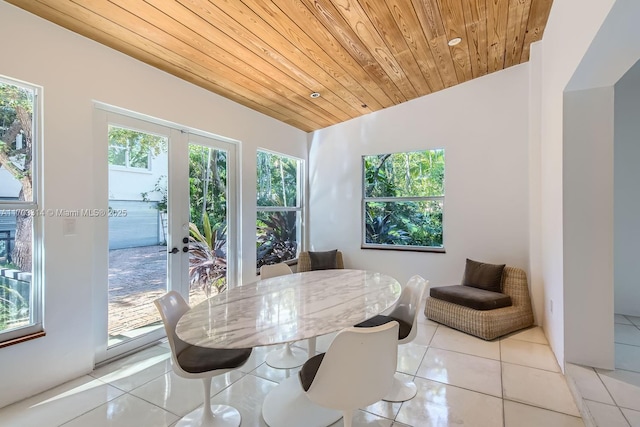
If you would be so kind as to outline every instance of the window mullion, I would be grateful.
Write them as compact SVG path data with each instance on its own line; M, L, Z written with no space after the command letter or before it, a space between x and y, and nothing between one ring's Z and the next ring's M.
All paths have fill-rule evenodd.
M365 202L395 203L400 202L412 202L429 201L433 201L444 200L444 196L416 196L412 197L364 197Z
M262 206L258 206L257 209L258 211L269 212L278 212L282 211L289 212L297 212L302 210L302 208L300 207L274 207L270 206L268 207Z

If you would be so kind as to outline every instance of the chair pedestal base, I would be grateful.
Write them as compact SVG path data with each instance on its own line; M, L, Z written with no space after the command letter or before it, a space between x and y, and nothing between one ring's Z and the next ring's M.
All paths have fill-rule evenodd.
M264 419L268 426L273 427L326 427L338 421L342 416L341 412L324 408L317 405L310 401L302 389L297 374L281 382L278 386L268 393L263 402L262 413Z
M405 380L399 377L398 374L395 374L392 389L382 400L390 402L402 402L407 401L411 399L416 396L417 392L417 387L413 381L409 380Z
M273 351L267 355L266 360L267 365L279 369L291 369L303 365L307 359L307 353L301 349L293 347L287 343L282 349Z
M211 405L211 410L213 414L213 418L207 416L203 417L203 412L204 408L200 407L186 415L176 424L176 427L239 427L241 423L241 416L237 409L227 405Z

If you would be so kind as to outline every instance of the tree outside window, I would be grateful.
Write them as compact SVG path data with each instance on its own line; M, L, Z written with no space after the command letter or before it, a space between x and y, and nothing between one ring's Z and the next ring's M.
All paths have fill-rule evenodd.
M444 183L445 159L443 148L432 150L363 156L363 248L396 249L438 251L444 251L443 234Z
M151 169L150 160L152 156L157 156L162 150L166 150L166 143L161 143L162 138L158 136L147 133L115 126L109 126L109 143L108 160L110 165L115 166L119 166L128 168L147 169Z
M42 330L39 268L33 268L40 265L39 255L34 237L39 237L42 216L37 195L36 169L37 159L37 134L35 130L38 89L34 87L7 79L0 78L0 266L2 270L0 277L0 342L31 334Z
M257 156L257 269L262 266L291 260L296 258L300 244L300 229L302 210L300 185L301 161L297 159L264 151L258 151Z

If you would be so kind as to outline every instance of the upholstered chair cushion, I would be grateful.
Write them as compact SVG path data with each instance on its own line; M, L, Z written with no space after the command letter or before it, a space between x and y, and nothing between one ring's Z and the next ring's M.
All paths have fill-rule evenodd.
M231 369L242 365L251 355L252 349L216 349L194 346L189 346L182 351L177 357L178 363L183 370L190 373L198 373L222 369Z
M398 339L401 340L407 337L411 331L412 325L403 320L384 315L377 315L360 323L354 326L359 327L374 327L382 325L387 323L391 321L397 321L399 324L399 328Z
M322 353L311 358L307 360L299 372L299 378L304 391L308 391L315 377L325 355L325 353Z
M309 255L311 263L311 269L316 270L337 269L337 250L331 250L333 251L315 252L309 252Z
M468 286L495 292L502 292L502 276L505 265L504 264L500 265L489 264L467 259L462 285Z
M441 300L478 310L489 310L511 306L512 302L511 297L505 294L494 292L468 286L454 285L455 286L434 287L430 289L430 296Z

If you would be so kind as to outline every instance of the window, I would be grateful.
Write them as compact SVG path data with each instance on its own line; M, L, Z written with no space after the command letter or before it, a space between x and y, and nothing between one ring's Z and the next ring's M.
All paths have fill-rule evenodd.
M109 151L108 155L109 165L127 168L149 170L151 169L151 158L160 154L162 147L166 149L166 145L159 148L157 141L157 136L129 129L113 126L109 126Z
M409 250L418 250L444 252L443 234L444 181L445 161L444 149L363 156L363 239L362 248Z
M257 156L257 269L262 266L291 260L296 258L300 244L302 212L301 197L301 160L264 151L258 151Z
M38 88L0 77L0 345L21 337L42 332L42 318L39 265L40 256L39 245L34 242L41 242L40 234L43 211L38 206L38 134L35 127L38 122L37 107Z

